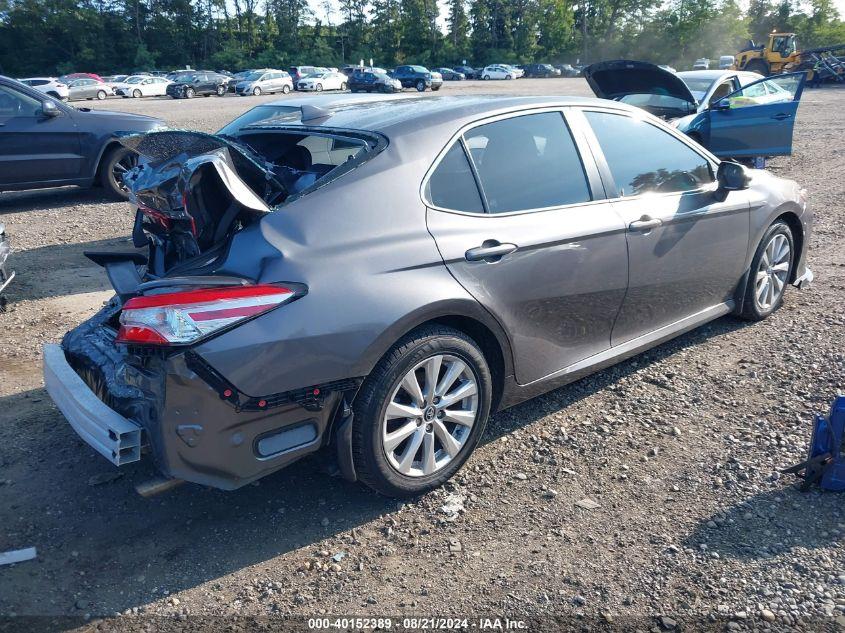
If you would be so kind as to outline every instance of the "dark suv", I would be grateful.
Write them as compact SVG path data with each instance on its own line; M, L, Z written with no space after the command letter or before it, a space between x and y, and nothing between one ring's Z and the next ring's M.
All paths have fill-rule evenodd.
M203 71L192 71L176 75L173 79L173 83L167 86L166 94L174 98L191 98L197 95L208 96L215 94L219 96L224 96L228 89L230 78L215 72Z
M413 65L403 65L396 68L391 75L392 77L400 82L403 88L416 88L420 93L429 88L433 91L439 90L443 83L442 76L438 73L433 73L423 66Z
M561 71L549 64L529 64L522 67L525 72L525 77L536 77L547 78L559 76L561 75Z
M387 75L386 73L363 70L357 70L349 77L348 86L351 92L374 92L391 93L401 91L402 87L401 83Z
M0 166L0 190L18 190L70 185L90 186L98 183L117 197L126 197L121 175L136 164L136 156L116 140L118 132L147 132L165 125L163 121L141 115L101 110L77 109L12 79L0 76Z

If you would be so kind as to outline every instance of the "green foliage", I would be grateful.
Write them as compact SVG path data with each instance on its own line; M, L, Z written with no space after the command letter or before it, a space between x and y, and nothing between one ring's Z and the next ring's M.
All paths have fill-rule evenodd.
M723 54L735 54L747 39L764 40L771 31L795 31L803 48L845 43L845 25L835 8L835 0L750 0L744 11L737 0L445 0L320 0L319 8L307 0L0 0L0 72L15 76L85 71L107 74L153 68L170 69L186 67L238 70L250 67L283 67L307 63L332 66L371 60L388 68L400 63L417 63L431 66L458 65L463 59L476 66L497 62L587 62L616 57L643 59L684 68L699 56L714 59Z

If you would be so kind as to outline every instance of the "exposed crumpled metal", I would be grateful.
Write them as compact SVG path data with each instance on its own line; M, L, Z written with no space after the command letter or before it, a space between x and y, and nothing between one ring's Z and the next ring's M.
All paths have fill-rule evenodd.
M211 165L234 199L243 206L259 212L271 212L272 199L285 189L273 174L272 165L246 147L218 136L197 132L168 130L119 137L120 143L142 156L138 166L123 177L131 203L172 220L192 220L190 213L185 207L192 175L206 165ZM264 185L262 192L257 192L243 180L241 173Z

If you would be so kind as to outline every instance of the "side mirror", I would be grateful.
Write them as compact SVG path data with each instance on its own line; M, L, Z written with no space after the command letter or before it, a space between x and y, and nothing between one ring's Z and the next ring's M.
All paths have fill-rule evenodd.
M716 110L725 111L723 110L728 110L732 107L728 98L721 99L711 106L711 109Z
M57 105L51 101L42 102L41 114L45 117L49 118L53 118L59 116L61 112Z
M730 161L722 161L719 165L716 177L718 185L717 194L720 199L724 199L729 191L735 191L749 189L750 178L744 166L738 163Z

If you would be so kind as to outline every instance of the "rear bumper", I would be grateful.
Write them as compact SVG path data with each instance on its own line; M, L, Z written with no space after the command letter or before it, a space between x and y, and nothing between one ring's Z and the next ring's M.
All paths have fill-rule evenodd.
M359 381L338 381L287 392L254 396L247 395L191 350L130 350L114 341L115 332L106 324L116 308L111 305L66 335L62 345L46 345L44 351L44 374L48 392L76 432L90 445L117 466L139 460L141 446L148 447L158 469L164 476L228 490L236 489L288 465L328 444L333 422L345 393L356 390Z
M54 344L44 345L44 377L46 390L76 432L84 441L114 464L119 466L140 460L141 438L141 427L110 408L97 397L67 362L61 346Z

